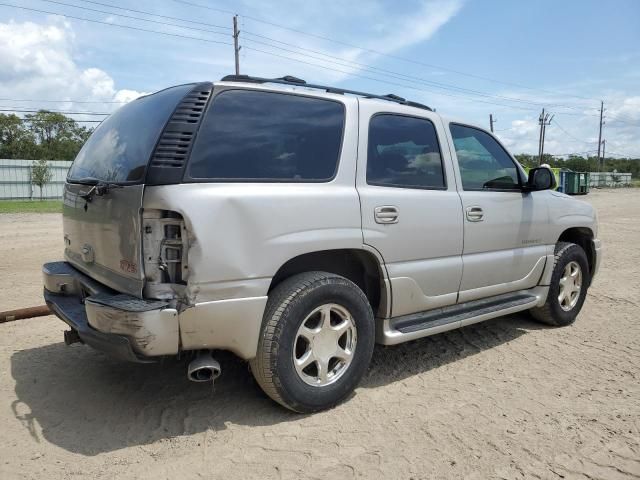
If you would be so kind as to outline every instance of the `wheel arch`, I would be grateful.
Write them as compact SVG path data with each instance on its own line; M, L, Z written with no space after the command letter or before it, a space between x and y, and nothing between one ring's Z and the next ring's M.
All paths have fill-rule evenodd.
M586 227L571 227L563 231L556 242L570 242L579 245L584 251L587 257L590 276L594 271L596 259L596 255L593 242L594 234L590 228Z
M280 266L273 278L269 287L269 292L284 280L296 274L311 271L322 271L340 275L350 280L363 290L371 306L375 316L387 317L387 311L390 300L389 284L386 280L385 268L381 261L374 253L364 249L332 249L310 252L299 255L290 259Z

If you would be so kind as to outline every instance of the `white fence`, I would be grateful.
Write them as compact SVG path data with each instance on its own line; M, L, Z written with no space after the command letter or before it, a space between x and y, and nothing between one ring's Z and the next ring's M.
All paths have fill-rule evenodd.
M39 187L31 183L31 170L34 160L22 160L0 159L0 199L40 199L40 191ZM48 161L53 176L51 181L43 187L42 198L55 199L62 197L64 184L68 170L71 165L70 161L52 161ZM590 187L614 187L629 186L632 180L631 173L590 172Z
M22 160L0 159L0 199L25 199L40 198L40 187L31 183L31 170L34 160ZM53 175L51 181L42 188L42 198L55 199L62 197L64 184L68 170L71 165L71 161L56 161L52 160L47 162Z
M622 187L631 185L632 177L631 173L596 172L595 172L590 172L590 187Z

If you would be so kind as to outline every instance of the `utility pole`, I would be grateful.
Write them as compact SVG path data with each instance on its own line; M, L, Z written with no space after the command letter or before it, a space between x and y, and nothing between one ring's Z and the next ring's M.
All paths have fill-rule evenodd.
M540 132L539 133L539 147L538 156L539 156L538 167L541 163L542 153L542 146L543 128L543 124L545 113L544 107L539 117Z
M539 164L542 164L544 153L544 145L546 133L546 126L550 124L554 116L554 115L549 116L548 112L545 117L545 120L543 124L542 136L541 153Z
M603 113L604 109L603 106L603 101L601 100L600 118L599 127L598 149L598 165L600 165L601 159L601 155L600 157L601 151L602 137L603 117Z
M490 129L493 134L494 132L494 123L498 121L497 120L496 118L494 121L493 114L490 114Z
M602 171L606 171L605 168L605 159L606 159L605 155L606 139L603 139L602 142Z
M550 113L545 113L544 107L539 118L540 129L539 144L539 156L538 165L541 165L542 163L544 152L544 145L546 130L546 126L550 124L554 116L549 114Z
M235 66L235 74L240 76L239 59L239 55L240 47L238 43L239 37L239 32L237 24L237 15L234 15L233 20L233 32L234 44Z

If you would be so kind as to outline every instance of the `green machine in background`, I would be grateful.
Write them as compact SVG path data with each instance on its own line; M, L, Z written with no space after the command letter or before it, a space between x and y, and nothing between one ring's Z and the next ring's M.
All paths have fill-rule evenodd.
M559 168L550 168L553 172L556 178L557 185L556 190L570 195L584 195L589 192L590 174L589 172L576 172ZM526 173L528 174L530 168L524 167Z
M590 176L589 172L560 171L560 180L558 190L569 195L584 195L589 192Z

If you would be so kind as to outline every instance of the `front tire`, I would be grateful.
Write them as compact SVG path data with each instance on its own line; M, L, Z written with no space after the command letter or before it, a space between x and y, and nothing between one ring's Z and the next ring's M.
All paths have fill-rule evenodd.
M590 275L587 257L583 249L577 244L566 242L560 242L556 245L555 254L555 263L547 298L544 305L530 310L531 315L538 321L554 326L567 326L574 322L583 305L590 282Z
M300 413L308 413L331 408L346 398L356 387L366 372L372 355L375 337L373 312L365 294L351 281L338 275L324 272L309 272L293 276L284 281L270 293L263 319L261 334L256 357L250 363L252 372L257 382L268 396L285 407Z

